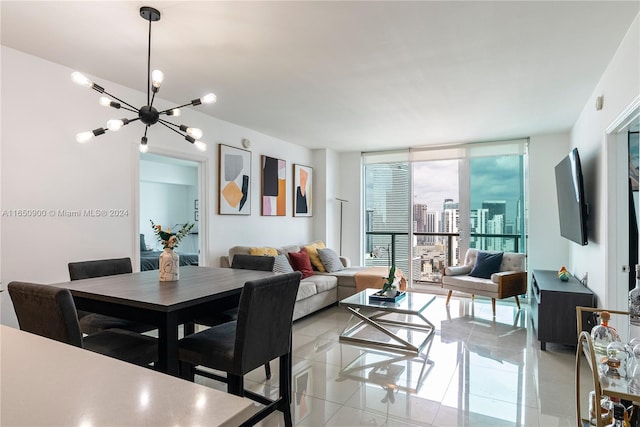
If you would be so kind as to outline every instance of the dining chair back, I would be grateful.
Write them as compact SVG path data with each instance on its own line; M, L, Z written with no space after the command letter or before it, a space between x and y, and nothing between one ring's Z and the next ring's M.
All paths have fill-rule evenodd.
M118 329L110 329L83 337L78 320L73 298L69 290L48 285L14 281L8 284L7 288L11 298L21 330L79 347L132 363L144 366L157 361L158 355L158 348L156 339L130 331Z
M94 260L68 263L68 265L70 280L77 280L121 274L132 273L132 264L130 258L116 258L112 259Z
M233 257L231 268L240 269L244 269L266 271L273 271L274 261L275 263L275 258L271 256L250 255L242 254L238 254Z
M301 277L300 272L295 272L246 282L241 293L237 320L221 324L195 334L187 336L179 341L179 355L182 377L193 381L195 373L226 382L229 393L251 398L265 405L263 409L251 418L251 425L276 410L282 411L285 417L285 425L292 425L290 408L291 396L291 340L294 305ZM254 369L276 358L280 361L279 384L280 395L278 399L272 400L244 389L243 376ZM226 372L226 378L202 370L197 370L196 365Z
M83 346L82 337L72 296L68 290L45 285L17 282L10 282L7 288L11 298L19 325L21 330L79 347Z
M130 258L115 258L111 259L93 260L68 263L68 268L71 281L123 274L132 273L132 263ZM129 320L81 310L77 310L81 329L84 333L91 334L108 329L115 328L130 330L136 332L146 332L157 328L152 326Z
M231 268L238 269L256 270L263 271L273 271L275 258L270 256L264 256L239 254L233 257ZM238 319L238 308L235 307L230 309L218 312L201 315L195 319L195 323L207 326L213 326ZM271 379L271 371L269 361L265 365L265 375L267 379Z

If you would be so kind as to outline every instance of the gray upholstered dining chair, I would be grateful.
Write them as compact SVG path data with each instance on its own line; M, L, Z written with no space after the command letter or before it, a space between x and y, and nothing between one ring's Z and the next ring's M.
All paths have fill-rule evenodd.
M21 330L69 344L121 360L143 366L156 362L158 358L158 347L156 339L130 331L118 329L110 329L83 337L80 327L72 295L68 289L58 288L54 286L14 281L7 286Z
M68 263L69 274L72 281L77 280L108 276L120 274L132 273L132 264L130 258L115 258L111 259L94 260ZM105 315L101 314L78 310L78 316L81 329L85 334L91 334L108 329L115 328L128 330L136 332L146 332L157 328L153 326L144 324L125 319Z
M229 393L248 397L266 406L245 423L252 426L275 410L283 412L286 426L292 426L290 405L291 401L292 337L293 310L301 278L300 272L295 272L246 282L241 293L237 320L221 324L188 336L179 341L179 358L181 365L181 377L193 381L195 374L201 375L225 382ZM279 358L280 365L279 378L279 399L272 400L244 389L243 376L249 372L275 358ZM197 365L225 372L226 377L199 370Z
M231 268L238 269L256 270L263 271L273 271L275 258L270 256L249 255L239 254L233 257ZM198 317L195 321L195 323L206 326L213 326L232 321L237 320L238 312L237 306L234 308L217 313L212 313ZM271 371L269 361L265 365L265 374L267 379L271 379Z

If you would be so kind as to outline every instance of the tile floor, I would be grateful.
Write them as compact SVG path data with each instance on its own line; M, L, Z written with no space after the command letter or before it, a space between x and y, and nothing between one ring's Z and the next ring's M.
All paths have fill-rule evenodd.
M445 307L443 296L436 296L436 300L424 311L425 315L436 327L428 362L339 343L338 337L351 316L341 307L332 307L294 323L293 360L293 389L295 393L292 404L294 424L300 426L570 426L576 425L574 376L575 348L550 344L543 353L532 329L527 304L519 311L512 302L498 302L496 318L492 317L490 300L478 298L473 302L467 298L452 299L449 308ZM277 395L277 362L272 362L273 377L266 381L263 367L245 376L245 387L267 395ZM276 411L258 425L266 427L284 425L282 414ZM197 382L225 390L225 385L197 376Z

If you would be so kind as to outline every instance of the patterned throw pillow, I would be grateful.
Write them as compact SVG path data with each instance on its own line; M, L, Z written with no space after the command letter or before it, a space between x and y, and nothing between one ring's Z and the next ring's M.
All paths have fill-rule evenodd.
M292 268L296 271L300 271L302 274L302 279L312 276L314 273L310 261L309 256L304 248L299 252L290 252L289 255Z
M294 272L294 271L285 255L279 255L275 257L275 259L273 268L273 272L280 273L289 273Z
M249 250L250 255L272 256L275 257L279 254L278 253L276 249L271 247L251 247Z
M311 263L315 269L321 272L325 272L326 271L324 266L318 255L317 249L325 248L323 241L318 241L305 246L304 247L308 254Z
M335 252L335 251L329 248L322 249L317 250L319 257L323 264L327 272L331 273L339 271L343 271L344 267L339 257Z

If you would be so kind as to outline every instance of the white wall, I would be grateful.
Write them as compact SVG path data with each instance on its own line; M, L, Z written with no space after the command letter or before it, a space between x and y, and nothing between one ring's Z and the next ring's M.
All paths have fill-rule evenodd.
M558 270L563 266L569 267L569 247L572 243L560 235L554 166L569 153L569 132L555 134L535 135L530 138L529 151L529 183L528 218L529 222L528 235L528 261L529 279L533 269Z
M347 200L343 205L343 254L351 259L354 265L364 265L364 259L363 255L364 247L364 239L362 233L364 228L363 221L363 213L364 209L362 201L363 179L362 175L361 152L346 152L339 155L339 187L336 191L336 197ZM339 216L339 204L336 208Z
M599 296L599 305L613 309L627 309L612 297L618 284L608 282L608 270L619 268L608 261L608 251L615 249L608 247L608 225L616 219L619 206L612 205L608 188L608 178L613 171L608 170L607 144L606 129L640 94L640 14L634 21L627 34L583 109L571 132L571 146L579 149L585 177L585 192L590 204L589 243L585 248L572 244L570 257L572 270L580 277L588 272L588 286ZM595 98L604 95L604 108L598 112L595 108Z
M0 261L3 287L12 280L52 283L68 280L67 263L71 261L127 256L133 257L136 248L138 228L137 195L139 155L137 146L144 128L136 121L116 133L108 132L87 144L77 144L74 139L77 132L104 126L108 119L120 116L114 110L101 107L97 104L98 93L71 83L72 69L2 46L1 81L2 92L1 105L1 201L3 212L17 212L21 209L44 209L45 215L40 217L2 216L0 244L3 249ZM260 217L260 154L287 160L287 188L292 188L292 163L311 165L313 158L311 150L203 114L187 107L180 119L184 123L202 128L209 148L203 155L173 132L158 126L150 128L149 136L150 151L202 156L207 166L208 190L207 199L200 201L201 220L206 211L208 222L208 265L218 266L220 257L234 244L276 245L314 241L312 219L291 218L292 198L287 194L287 217ZM243 137L251 140L252 161L251 216L217 215L218 142L240 148ZM66 217L48 212L58 210L119 209L128 213L124 217ZM147 95L95 77L95 81L120 98L141 104ZM2 324L16 325L12 308L6 292L1 292ZM324 200L314 200L314 212L325 210ZM215 105L196 107L215 113ZM167 108L172 105L156 99L156 105ZM200 94L185 94L187 100Z

